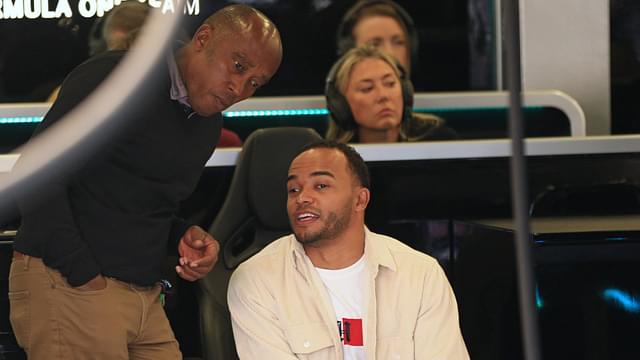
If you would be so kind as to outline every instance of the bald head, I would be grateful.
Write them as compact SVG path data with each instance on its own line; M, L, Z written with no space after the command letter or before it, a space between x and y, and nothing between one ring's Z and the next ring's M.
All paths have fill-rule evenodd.
M280 35L276 26L268 17L258 10L249 6L240 4L235 4L223 8L213 14L205 20L205 24L210 26L214 34L214 38L231 35L237 36L242 35L250 37L254 40L264 44L270 44L281 61L282 53L282 45Z
M246 5L231 5L216 12L207 19L194 34L191 41L180 51L176 58L182 79L187 89L190 105L197 113L207 116L225 109L237 102L252 96L256 90L267 83L279 68L282 58L282 45L279 33L274 23L261 12Z

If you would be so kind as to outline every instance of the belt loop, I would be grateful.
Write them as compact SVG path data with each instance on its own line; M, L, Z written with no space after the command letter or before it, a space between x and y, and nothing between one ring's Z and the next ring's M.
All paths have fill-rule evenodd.
M29 266L30 258L31 258L30 256L25 254L23 257L24 269L25 271L29 270Z

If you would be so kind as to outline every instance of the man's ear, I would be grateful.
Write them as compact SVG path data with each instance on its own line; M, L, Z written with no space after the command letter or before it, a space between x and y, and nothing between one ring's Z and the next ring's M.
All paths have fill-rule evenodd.
M208 42L212 36L212 28L207 24L202 24L197 30L194 35L192 40L194 44L196 50L204 50Z
M367 207L370 200L370 193L369 189L362 187L360 187L357 191L356 207L356 211L362 211L366 210Z

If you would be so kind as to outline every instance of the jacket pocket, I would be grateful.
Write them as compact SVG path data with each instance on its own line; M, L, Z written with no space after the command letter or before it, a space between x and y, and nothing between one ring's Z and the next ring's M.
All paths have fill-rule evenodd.
M293 352L301 358L304 359L312 359L311 355L326 355L322 358L326 358L328 354L333 353L333 346L334 346L331 335L327 327L324 323L313 323L311 324L304 324L286 329L287 338L289 339L289 344Z
M10 322L15 336L18 343L23 349L27 349L29 346L30 320L30 303L29 305L30 295L28 290L20 291L8 292L8 296L10 305Z

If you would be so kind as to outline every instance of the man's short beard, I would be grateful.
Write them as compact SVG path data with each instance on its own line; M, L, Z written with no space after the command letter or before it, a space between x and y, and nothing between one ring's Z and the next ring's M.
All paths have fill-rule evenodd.
M324 227L314 233L301 234L297 233L295 235L297 240L304 245L308 245L316 243L322 240L335 238L344 232L350 221L351 214L350 209L343 209L343 213L341 217L334 212L329 213Z

